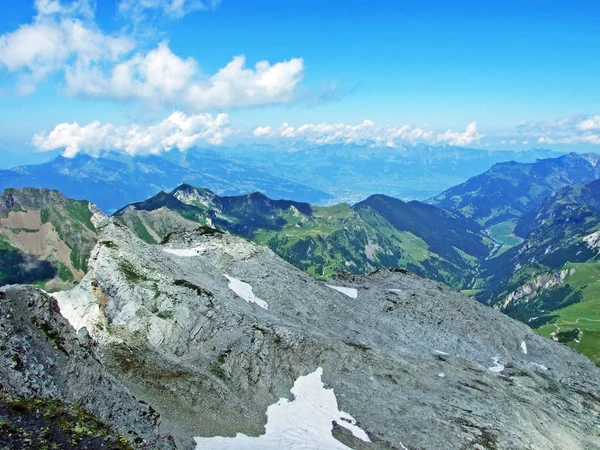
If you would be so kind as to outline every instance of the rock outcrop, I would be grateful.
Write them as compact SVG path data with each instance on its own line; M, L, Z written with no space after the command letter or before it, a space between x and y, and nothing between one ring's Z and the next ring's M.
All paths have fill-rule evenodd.
M97 359L96 346L84 328L77 333L61 315L56 300L34 286L7 286L0 289L0 391L12 399L21 399L21 405L31 405L37 408L52 406L52 410L67 414L71 412L69 404L73 404L82 411L92 414L110 429L126 438L134 447L163 449L173 448L171 440L157 435L159 416L150 405L137 400L123 384L106 370ZM24 424L12 424L19 428Z
M267 409L281 398L291 399L290 390L300 378L321 369L324 386L334 390L340 410L350 414L372 442L361 441L341 427L334 427L334 437L351 448L589 449L599 448L600 372L587 358L557 343L536 335L530 328L439 284L402 271L381 270L366 276L342 275L323 284L288 264L269 250L228 234L203 231L172 234L166 245L149 245L136 238L126 227L111 222L101 230L99 242L92 252L87 277L72 291L55 294L62 313L76 329L86 328L94 341L99 343L102 360L138 398L143 399L161 414L161 432L174 435L180 448L194 448L193 437L233 437L238 433L254 436L264 435Z

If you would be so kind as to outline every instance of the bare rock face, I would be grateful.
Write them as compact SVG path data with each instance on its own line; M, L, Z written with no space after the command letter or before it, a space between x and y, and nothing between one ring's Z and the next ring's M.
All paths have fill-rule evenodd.
M268 249L229 235L204 231L174 234L165 245L149 245L136 238L123 226L112 222L104 227L89 263L89 272L77 288L56 294L62 313L76 329L85 328L100 347L101 359L133 393L161 413L161 432L174 435L180 448L194 448L193 437L234 436L239 432L253 437L265 433L266 410L281 398L291 399L290 390L298 379L321 368L324 386L334 390L340 410L352 415L371 442L363 442L336 425L333 436L351 448L591 449L600 447L600 372L588 359L566 347L535 334L531 329L438 283L398 271L379 271L367 276L342 275L323 284L286 263Z
M160 416L148 404L138 401L127 388L104 368L96 358L95 345L84 328L77 333L60 314L56 300L34 286L7 286L0 289L0 391L14 398L31 399L50 399L75 404L93 414L115 432L120 434L137 447L172 448L171 439L158 437L157 430Z

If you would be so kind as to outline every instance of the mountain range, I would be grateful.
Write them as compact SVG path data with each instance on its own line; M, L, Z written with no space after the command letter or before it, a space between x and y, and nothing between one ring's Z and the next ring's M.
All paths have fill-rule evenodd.
M90 201L106 213L112 213L127 204L142 201L162 190L171 191L183 182L207 188L220 195L239 195L257 191L275 199L288 199L322 205L344 202L355 203L372 194L383 194L407 200L428 198L481 172L496 162L515 160L529 163L540 157L557 156L553 151L534 149L528 152L488 151L448 147L406 146L398 149L378 146L328 145L316 146L254 146L241 145L233 148L193 149L183 152L176 150L157 155L129 156L106 151L98 157L79 154L72 158L58 157L48 163L20 166L7 170L0 170L0 191L9 188L34 187L54 189L73 199Z
M588 181L590 167L571 154L556 161L540 161L527 168L511 163L502 169L502 179L512 175L527 201L516 209L511 196L490 196L489 210L508 212L500 223L482 209L470 217L455 208L497 176L497 166L463 191L465 198L449 208L377 194L353 204L322 205L270 198L262 193L226 196L187 184L126 206L108 218L88 201L68 199L58 191L31 188L7 189L0 198L0 285L34 282L43 287L13 285L0 287L0 443L11 448L57 445L92 448L220 449L233 448L391 448L587 449L600 447L600 371L592 362L600 365L600 180ZM448 285L475 297L469 300ZM592 154L582 158L594 167ZM540 185L550 193L541 199Z
M172 232L211 228L231 233L269 247L286 261L315 277L325 279L342 272L361 274L390 267L397 268L440 281L506 313L583 352L599 363L596 322L600 317L596 312L595 276L597 272L598 186L596 182L572 184L596 178L598 156L570 154L533 163L503 163L430 200L436 206L414 201L407 202L384 195L373 195L354 205L341 204L326 206L287 200L274 200L259 192L236 196L221 196L212 191L185 183L168 193L163 192L118 210L113 217L149 244L168 242ZM87 215L73 214L78 207L96 213L95 223L103 219L90 203L65 199L58 192L14 189L3 193L4 218L0 219L0 236L4 258L1 283L36 282L49 291L59 290L81 279L89 253L97 238L95 225L87 223ZM576 317L566 314L579 308L581 313ZM77 237L80 230L85 230L85 238ZM450 199L448 209L439 207ZM564 308L568 308L563 321L561 313ZM515 200L517 190L523 194Z
M190 230L206 225L230 232L268 246L284 259L312 275L321 278L327 278L339 272L365 273L378 268L401 267L459 288L469 283L474 276L477 263L489 254L493 244L477 223L452 212L414 201L407 202L381 195L372 196L353 206L342 204L325 207L289 201L272 200L259 193L230 197L221 197L205 189L200 189L184 184L170 193L162 192L143 202L132 204L115 213L116 218L126 224L140 237L150 243L161 242L170 232L182 229Z

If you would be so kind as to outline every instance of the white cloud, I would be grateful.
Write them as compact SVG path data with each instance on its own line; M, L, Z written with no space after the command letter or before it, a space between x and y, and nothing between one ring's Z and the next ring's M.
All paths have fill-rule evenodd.
M476 122L470 123L463 132L455 131L450 129L442 133L437 133L433 130L418 128L406 125L400 127L390 126L377 126L373 121L365 120L361 124L355 125L336 123L306 124L296 128L286 123L276 129L269 127L259 127L254 130L254 136L261 138L276 138L304 140L318 144L340 143L347 144L368 144L394 146L403 143L413 143L446 144L454 146L466 146L482 138L484 134L478 132Z
M173 149L186 150L193 146L203 142L219 146L232 131L229 127L229 118L227 114L219 114L215 117L209 114L187 115L181 112L177 111L166 119L156 125L146 126L135 125L127 126L117 126L110 124L103 125L96 121L82 127L76 122L59 124L49 133L42 133L34 135L32 142L38 151L48 151L63 149L64 157L73 157L79 153L84 153L96 156L104 150L116 151L132 155L145 154L156 154Z
M566 117L556 120L544 122L526 122L518 127L518 131L521 136L526 136L536 140L540 144L551 144L574 145L581 144L596 145L600 145L600 115L589 116L580 114Z
M54 0L38 0L34 3L38 13L31 24L22 25L14 31L0 36L0 68L4 67L7 71L20 73L21 77L17 91L21 93L32 93L35 89L35 85L53 72L62 70L67 65L74 61L80 65L92 66L97 63L105 61L115 61L134 47L132 41L124 36L115 36L104 34L91 20L85 20L94 14L88 1L79 1L64 3Z
M167 42L163 41L157 48L144 55L138 53L130 59L116 64L109 75L105 75L102 71L88 65L75 65L66 72L67 91L73 94L83 94L88 96L124 100L138 100L149 104L179 106L194 111L264 105L287 102L293 100L298 86L303 76L304 64L302 59L297 58L271 65L268 61L259 61L253 69L245 67L245 57L237 56L229 63L215 74L207 78L200 72L197 62L192 58L183 59L173 53L170 49Z
M17 92L23 95L33 93L37 84L53 73L64 74L64 93L121 101L138 101L155 108L172 107L195 112L217 109L258 106L283 103L302 99L298 88L304 74L304 62L300 57L272 64L263 60L247 68L245 56L236 56L213 75L202 73L197 62L192 58L183 58L172 52L167 41L160 42L153 50L131 54L136 45L131 38L122 34L110 35L100 30L93 20L94 10L92 0L61 1L57 0L35 0L37 13L31 24L23 25L14 31L0 36L0 68L20 75ZM197 9L214 8L218 2L214 0L126 0L120 3L120 8L161 9L167 14L178 15Z
M177 19L196 11L214 9L220 2L220 0L121 0L118 7L119 10L122 14L130 16L137 21L141 21L147 18L148 14L158 12L172 19Z
M584 121L583 121L577 125L577 128L584 131L591 130L600 130L600 115L596 115Z
M272 130L270 126L265 126L267 127L257 127L254 131L253 133L255 137L261 137L270 136L272 132Z

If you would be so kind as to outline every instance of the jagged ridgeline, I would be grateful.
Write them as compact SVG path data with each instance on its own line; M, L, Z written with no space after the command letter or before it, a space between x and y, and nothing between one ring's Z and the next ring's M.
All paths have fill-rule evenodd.
M399 267L424 276L442 281L455 288L462 288L472 282L479 262L488 255L494 244L484 233L480 225L453 212L414 201L407 203L397 199L381 195L375 195L353 206L342 204L325 207L290 201L272 200L259 192L243 196L221 197L210 191L183 184L170 193L162 192L146 201L129 205L114 215L148 243L160 243L171 231L190 230L206 225L238 235L269 247L288 262L316 277L327 278L338 272L365 273L378 268Z
M97 237L96 225L103 216L93 205L86 201L76 201L67 198L57 191L42 189L25 188L21 189L7 189L0 196L0 285L23 283L35 283L49 290L66 289L82 279L86 272L90 251L96 243Z

